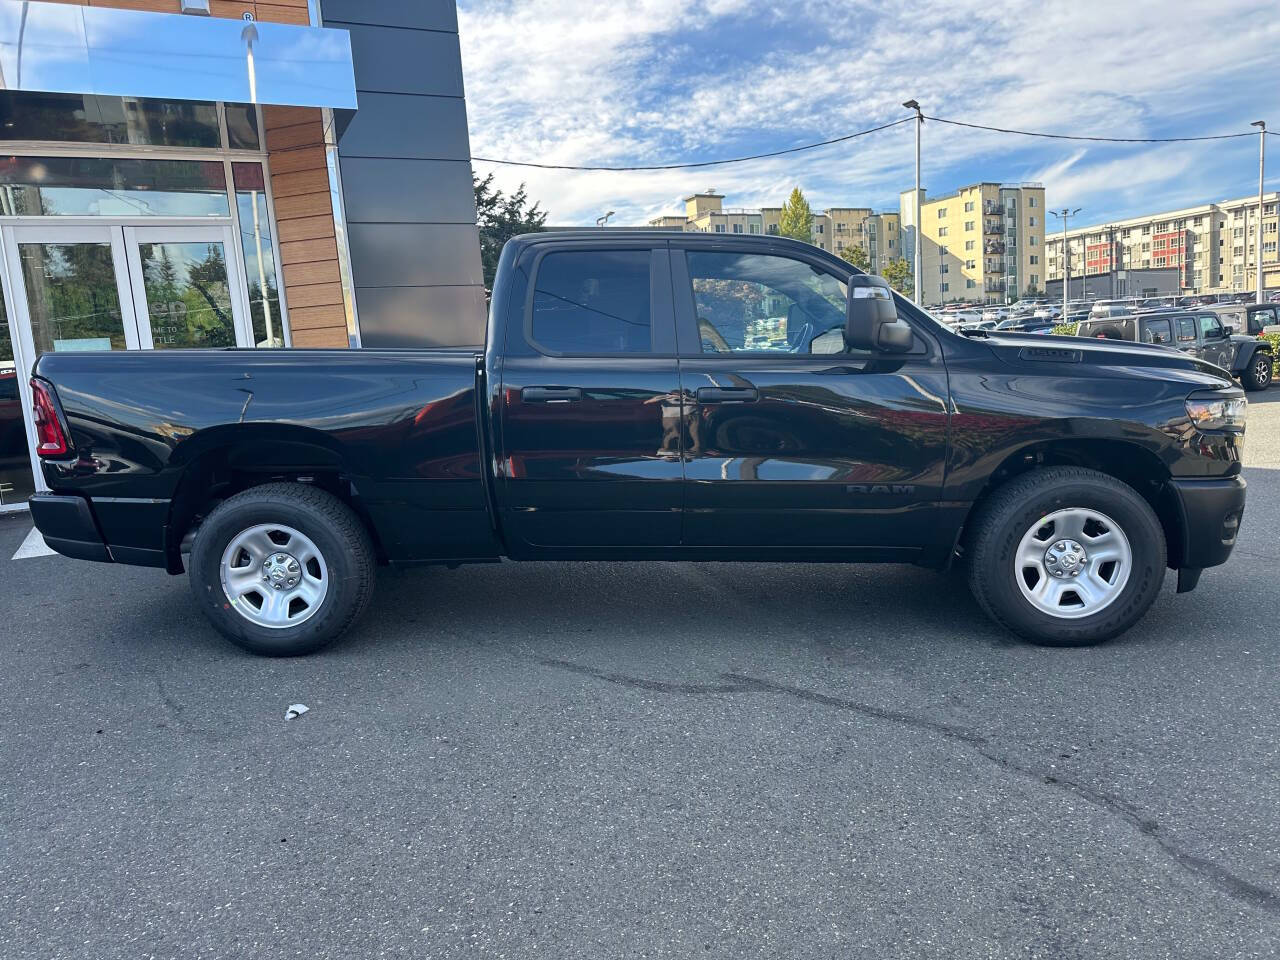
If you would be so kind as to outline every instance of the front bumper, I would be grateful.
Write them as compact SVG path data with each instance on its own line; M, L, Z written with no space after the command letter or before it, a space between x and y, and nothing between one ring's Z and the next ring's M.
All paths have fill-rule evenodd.
M1241 476L1227 478L1201 479L1173 479L1167 484L1180 517L1181 543L1170 545L1169 565L1176 568L1197 570L1225 563L1234 548L1244 512L1247 483Z

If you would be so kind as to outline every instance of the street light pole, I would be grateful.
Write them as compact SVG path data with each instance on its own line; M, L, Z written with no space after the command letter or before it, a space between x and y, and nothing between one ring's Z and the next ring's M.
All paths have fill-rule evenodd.
M915 165L914 218L915 238L913 256L913 272L914 276L913 291L914 295L913 299L917 306L923 306L922 249L923 238L921 219L921 130L924 120L922 111L917 101L913 99L903 103L903 107L916 110L915 137Z
M614 211L610 211L595 220L598 227L602 228L606 226L609 219L614 215Z
M1259 127L1259 188L1256 231L1256 302L1260 304L1264 302L1263 278L1263 218L1264 196L1265 151L1266 121L1259 120L1250 125Z
M1064 208L1060 211L1049 211L1062 220L1063 230L1063 291L1062 322L1067 323L1069 282L1069 242L1067 229L1069 218L1079 213L1082 208L1071 209Z

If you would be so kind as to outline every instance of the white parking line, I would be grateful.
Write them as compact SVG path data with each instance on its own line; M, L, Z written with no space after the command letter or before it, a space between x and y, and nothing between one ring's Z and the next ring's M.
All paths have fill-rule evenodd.
M33 527L11 559L16 560L37 557L56 555L56 552L48 547L38 530Z

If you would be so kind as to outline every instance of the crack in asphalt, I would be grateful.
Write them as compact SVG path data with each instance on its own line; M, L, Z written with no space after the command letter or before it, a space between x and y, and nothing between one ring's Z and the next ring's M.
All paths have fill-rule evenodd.
M1179 867L1213 883L1225 894L1260 909L1280 916L1280 893L1245 879L1210 860L1184 850L1160 832L1158 821L1144 817L1137 807L1119 797L1056 774L1047 775L1031 765L994 751L989 739L964 726L936 721L901 711L882 708L846 698L732 672L721 673L717 683L674 683L601 670L557 658L531 657L540 664L625 687L657 693L688 695L731 695L757 693L783 695L809 703L857 713L867 717L933 733L970 748L982 758L1002 769L1043 785L1070 794L1120 819L1157 845Z

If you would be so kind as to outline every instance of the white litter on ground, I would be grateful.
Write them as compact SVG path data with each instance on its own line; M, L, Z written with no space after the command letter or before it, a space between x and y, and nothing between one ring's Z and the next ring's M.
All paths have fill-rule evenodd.
M33 527L11 559L15 560L46 556L56 555L56 551L49 548L43 539L39 531Z
M309 711L309 709L305 704L297 703L289 706L286 713L286 720L293 719Z

